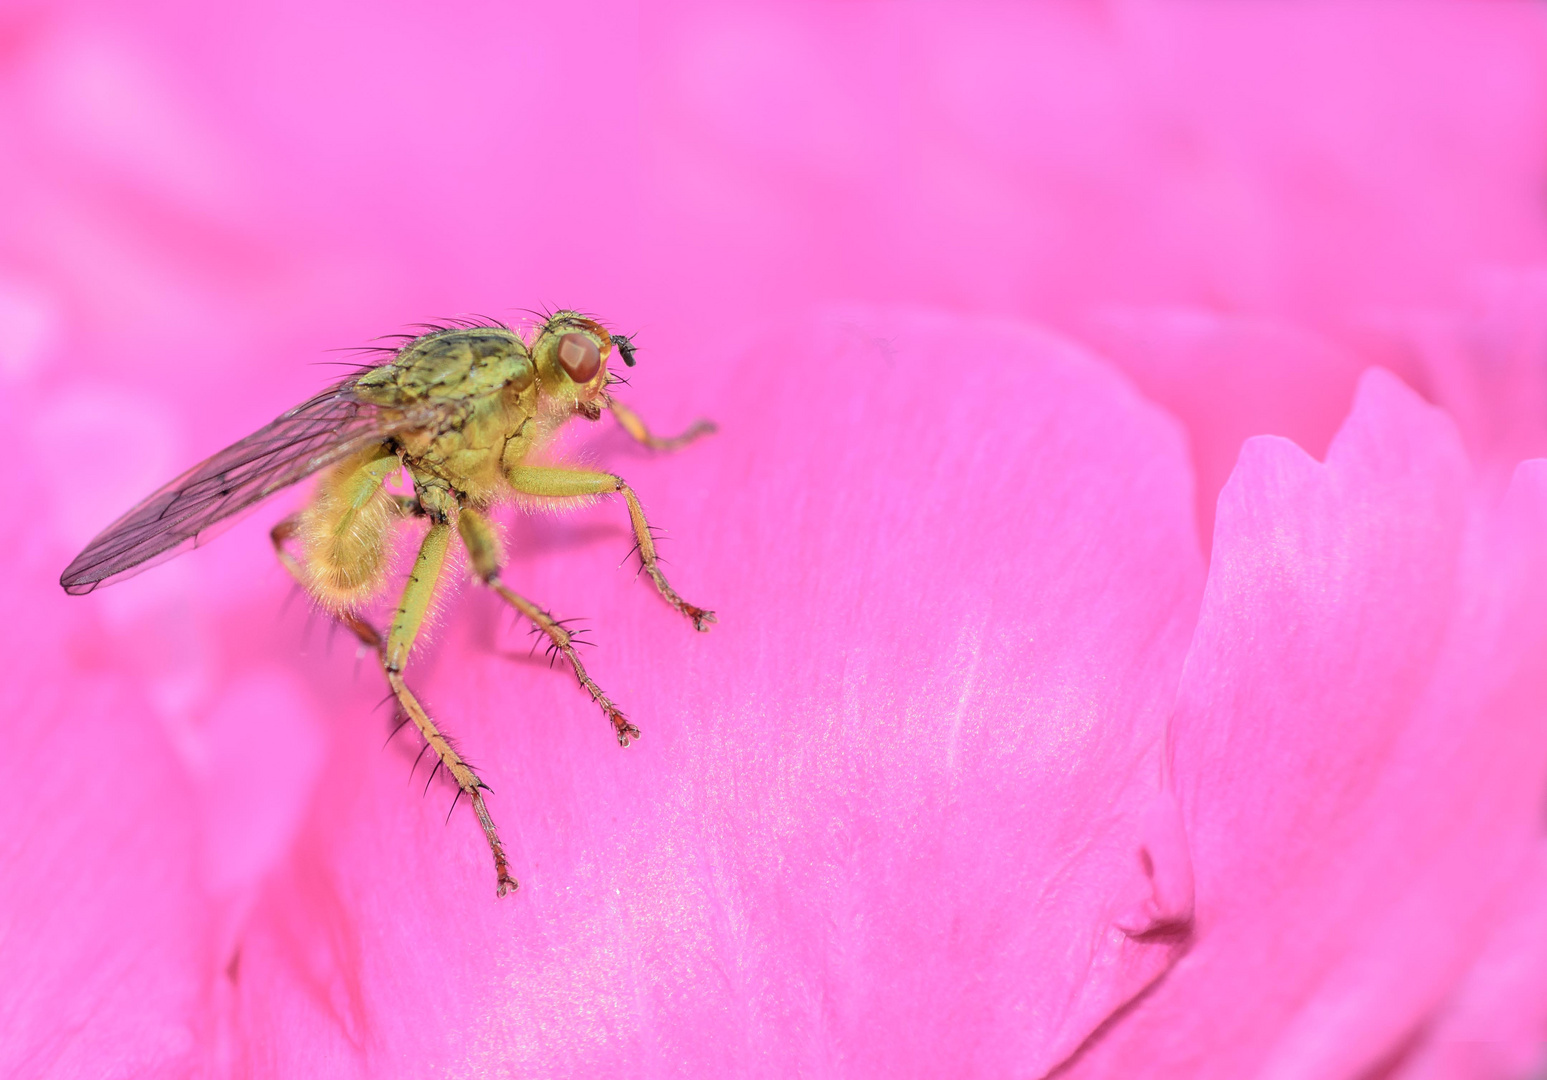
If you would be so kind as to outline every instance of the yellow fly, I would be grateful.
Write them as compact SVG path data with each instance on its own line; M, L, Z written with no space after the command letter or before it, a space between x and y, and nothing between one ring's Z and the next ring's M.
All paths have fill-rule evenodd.
M609 393L608 361L615 348L627 366L634 363L633 343L579 312L560 311L545 320L530 339L500 323L432 327L394 351L390 360L351 376L187 472L141 502L92 541L62 574L61 585L71 594L81 595L191 547L212 525L319 470L326 470L308 507L277 525L271 535L279 560L312 596L377 654L394 698L471 804L493 853L499 896L515 888L500 838L481 794L487 787L443 735L403 679L408 657L433 598L453 537L460 540L478 577L544 633L611 724L621 746L640 733L587 674L562 623L503 583L501 539L485 512L501 497L528 496L557 501L618 493L625 501L642 565L662 597L703 632L715 619L713 613L684 601L663 575L650 527L634 490L617 474L532 462L568 420L577 415L593 421L609 410L631 437L654 449L672 449L715 429L702 420L674 439L656 438L637 415ZM422 516L430 523L385 637L357 612L385 581L389 535L397 519ZM384 485L400 469L412 480L413 495L394 495ZM301 558L291 553L290 542L299 541Z

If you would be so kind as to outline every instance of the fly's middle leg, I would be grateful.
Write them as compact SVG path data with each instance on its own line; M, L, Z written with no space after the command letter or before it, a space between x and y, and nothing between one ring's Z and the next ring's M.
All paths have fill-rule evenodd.
M444 767L458 786L460 796L467 795L489 844L495 863L498 895L503 896L518 886L511 876L502 843L481 794L487 787L459 755L406 684L403 674L411 648L423 623L444 563L451 535L451 525L441 522L432 525L425 537L392 622L387 641L381 651L382 664L389 685L400 706L438 758L438 767Z
M478 512L464 508L458 515L458 529L474 567L481 580L535 625L549 640L553 649L568 663L580 684L602 710L613 728L620 746L628 746L631 740L640 738L640 732L589 676L574 647L572 634L547 612L509 588L501 579L502 561L498 537L492 524Z

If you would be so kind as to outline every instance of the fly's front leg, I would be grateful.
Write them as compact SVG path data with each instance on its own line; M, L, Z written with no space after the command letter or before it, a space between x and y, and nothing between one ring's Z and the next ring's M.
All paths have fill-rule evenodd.
M287 543L301 531L302 515L298 512L282 520L271 530L270 537L278 560L303 589L310 588L305 570L288 550ZM368 622L346 609L334 612L333 617L353 632L363 645L380 655L383 643L380 633Z
M609 395L606 404L621 426L633 439L652 450L671 451L689 443L702 436L715 432L718 428L711 422L703 419L695 420L687 430L676 436L663 438L651 434L643 420L635 411Z
M464 508L458 515L458 529L476 571L483 582L519 611L547 636L553 647L569 664L580 684L603 711L613 727L620 746L626 746L641 735L639 731L588 675L574 648L572 635L547 612L507 587L500 578L502 560L498 536L492 524L476 511Z
M621 493L625 498L644 571L650 576L663 598L692 621L698 631L707 631L708 624L716 621L714 613L686 602L669 584L660 568L654 539L636 494L622 478L612 474L576 468L516 465L508 470L507 475L514 489L525 494L553 498L572 498L602 494Z
M392 692L408 717L459 787L459 795L468 797L492 851L496 869L498 895L503 896L518 886L510 874L502 843L481 794L486 786L464 761L437 727L404 681L403 673L409 654L430 605L444 562L452 531L449 523L433 523L423 542L391 625L387 641L381 652L383 668Z

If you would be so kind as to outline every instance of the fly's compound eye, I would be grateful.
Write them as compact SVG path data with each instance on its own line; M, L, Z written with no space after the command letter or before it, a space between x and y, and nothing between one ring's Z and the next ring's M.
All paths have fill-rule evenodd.
M590 382L596 375L601 365L601 354L598 346L589 335L579 332L571 332L560 337L556 345L555 354L559 363L574 382L582 384Z

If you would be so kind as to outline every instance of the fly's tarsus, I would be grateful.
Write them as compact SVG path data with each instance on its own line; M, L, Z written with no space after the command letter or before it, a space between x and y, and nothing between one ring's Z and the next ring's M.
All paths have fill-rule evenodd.
M606 716L621 746L626 746L640 735L638 728L628 722L624 714L588 674L574 647L580 641L565 620L555 619L550 613L506 585L501 578L502 561L498 539L491 523L475 510L464 509L458 518L457 527L479 578L533 625L534 629L548 639L547 653L551 664L561 658L567 663L579 683Z
M670 585L660 567L661 560L657 550L654 534L636 494L631 487L620 478L615 478L617 491L624 495L626 501L642 567L652 580L661 596L673 607L692 621L696 631L707 632L710 624L718 622L713 612L689 603Z
M628 721L624 714L589 676L574 647L576 639L573 633L547 612L508 587L495 572L485 579L487 585L531 622L536 630L548 637L548 652L551 657L561 657L567 662L580 685L601 709L611 725L620 746L628 746L631 740L641 737L639 729Z
M486 807L480 791L475 789L470 795L475 814L490 844L494 860L497 883L497 897L503 897L518 888L518 882L510 875L508 861L494 825ZM480 787L487 787L480 782Z
M426 784L426 791L441 768L445 769L461 793L469 798L492 853L496 869L498 895L503 896L518 886L509 873L508 862L497 829L481 795L487 786L461 757L445 736L439 730L404 681L400 672L387 668L386 672L388 681L403 708L419 731L426 747L436 755L437 761Z

